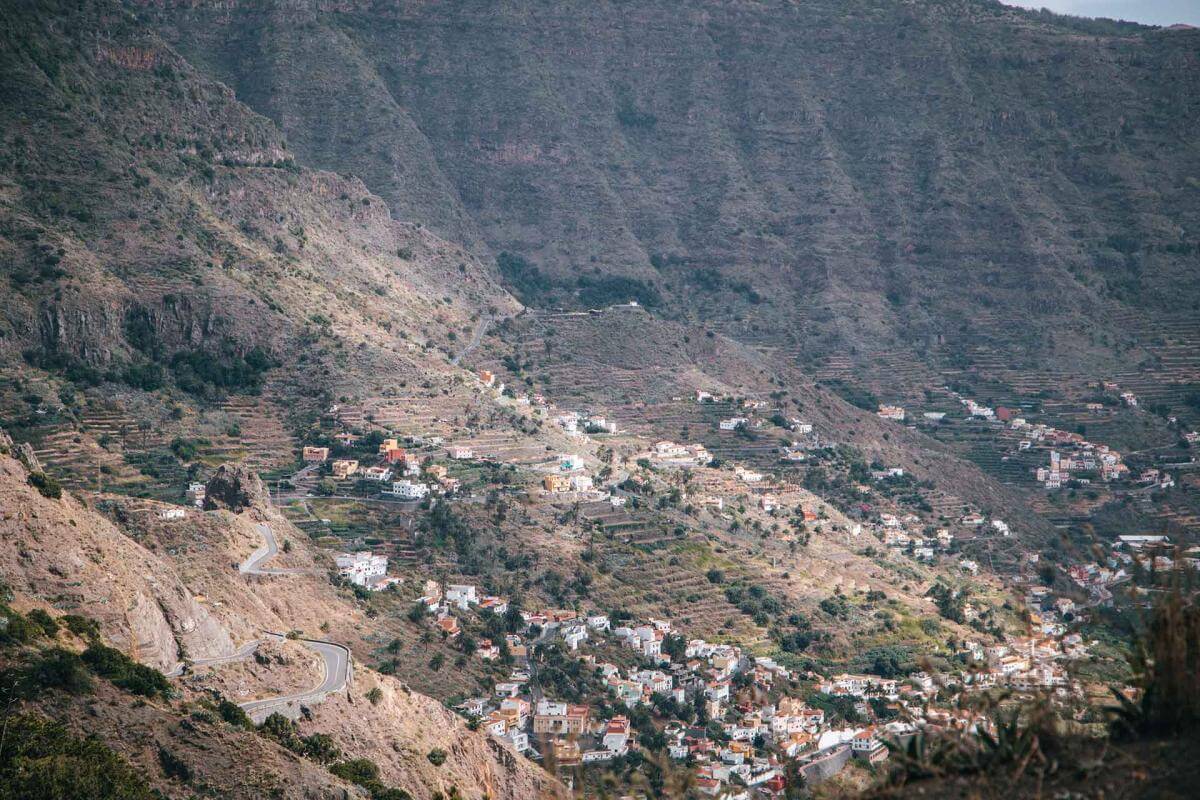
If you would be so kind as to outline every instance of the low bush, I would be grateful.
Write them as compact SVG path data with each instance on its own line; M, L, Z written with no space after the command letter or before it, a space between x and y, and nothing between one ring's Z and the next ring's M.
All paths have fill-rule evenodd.
M406 791L384 785L380 780L378 765L366 758L357 758L339 762L329 767L330 772L346 781L353 783L362 787L370 793L372 800L411 800L411 795Z
M15 800L26 798L109 800L151 800L157 796L137 770L98 739L75 737L61 724L32 714L10 716L6 722L5 747L0 753L0 800Z
M232 725L249 730L254 730L254 724L246 712L239 706L228 699L222 698L218 703L217 708L217 712L224 721Z
M82 659L94 673L109 680L118 687L133 694L149 697L160 696L165 697L169 695L171 688L168 679L159 671L136 662L117 649L93 642L82 654Z
M1184 589L1185 576L1175 576L1176 584L1157 601L1145 630L1136 638L1129 657L1138 694L1136 701L1114 690L1120 705L1112 709L1114 731L1120 735L1177 735L1200 731L1200 609L1194 596Z
M62 488L60 483L54 478L42 472L34 472L29 474L27 480L29 484L35 487L42 496L51 499L59 499L62 495Z

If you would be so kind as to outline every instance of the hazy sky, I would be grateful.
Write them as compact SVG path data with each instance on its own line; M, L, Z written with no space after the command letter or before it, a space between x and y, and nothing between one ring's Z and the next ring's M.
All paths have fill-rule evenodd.
M1047 8L1055 12L1080 16L1114 18L1158 25L1168 25L1176 23L1185 23L1200 26L1200 0L1001 0L1009 4L1032 8Z

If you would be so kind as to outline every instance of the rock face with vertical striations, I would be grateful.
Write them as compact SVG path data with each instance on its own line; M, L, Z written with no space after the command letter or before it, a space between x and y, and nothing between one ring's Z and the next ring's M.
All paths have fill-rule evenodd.
M1013 357L1038 358L1077 347L1102 357L1103 342L1131 342L1118 320L1122 310L1193 310L1200 297L1195 255L1200 252L1200 30L1074 19L1016 9L991 0L808 0L804 2L511 0L485 4L302 0L208 3L191 0L142 0L144 15L177 49L279 125L304 162L362 177L397 213L498 261L510 285L531 305L591 307L612 300L660 298L659 313L689 318L756 343L792 346L803 356L908 346L923 360L951 354L961 342L990 341Z
M175 564L126 535L113 523L66 492L61 500L44 499L28 482L29 469L14 457L0 454L0 574L12 591L52 604L63 613L79 613L98 619L111 643L146 664L169 672L187 655L205 657L230 652L234 646L228 631L185 585Z

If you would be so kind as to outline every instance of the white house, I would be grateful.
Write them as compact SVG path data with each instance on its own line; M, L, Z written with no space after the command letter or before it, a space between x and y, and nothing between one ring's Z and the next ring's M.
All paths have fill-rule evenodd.
M588 629L586 625L576 624L564 625L561 630L562 637L568 648L573 651L578 649L579 645L588 639Z
M373 466L364 471L362 475L363 479L382 483L388 481L392 476L392 469L382 466Z
M478 603L478 597L476 593L476 587L472 585L448 584L445 594L445 601L455 605L461 610L469 609L469 605Z
M607 631L610 627L610 620L608 616L604 614L593 614L587 616L586 623L590 629L601 631Z
M388 493L405 500L419 500L425 498L429 492L429 488L426 484L414 482L406 479L392 483L392 489Z
M386 556L372 554L368 551L361 551L353 553L344 553L337 556L335 561L341 575L347 578L351 583L365 588L374 589L386 582L388 560Z

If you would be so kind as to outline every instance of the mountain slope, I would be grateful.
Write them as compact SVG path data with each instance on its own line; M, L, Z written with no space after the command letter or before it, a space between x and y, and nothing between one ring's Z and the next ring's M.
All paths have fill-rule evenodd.
M358 646L362 612L330 585L322 558L309 549L302 534L266 508L261 495L244 512L213 511L166 523L155 521L155 507L145 508L126 524L116 524L68 492L60 498L44 497L30 484L28 469L12 455L12 441L0 430L0 573L17 609L40 608L95 619L104 638L127 656L165 671L182 660L224 656L267 630L305 630ZM359 664L348 687L310 705L300 724L302 734L329 733L348 757L366 757L378 764L382 778L423 800L456 786L466 797L517 798L554 796L559 787L547 773L480 732L468 730L465 722L433 700ZM224 786L236 797L256 797L274 784L283 797L305 797L338 782L319 768L252 737L174 726L177 710L169 704L130 713L108 696L97 714L76 702L55 702L42 709L61 722L97 735L138 762L154 762L157 741L196 766L204 782ZM310 569L308 573L260 578L239 574L234 565L256 548L253 520L265 518L296 546L287 561ZM302 691L321 681L309 663L271 656L261 676L235 675L220 686L236 686L256 696ZM215 684L199 668L174 683L186 702L207 701ZM425 755L436 748L449 754L444 765L433 765ZM379 700L366 698L373 688L380 689ZM238 703L250 698L227 694Z
M11 364L23 354L32 365L65 370L85 386L109 377L148 390L172 382L193 395L261 387L263 373L283 365L275 375L316 406L332 397L334 369L341 381L423 374L452 347L449 339L488 309L512 310L518 306L468 254L416 225L394 222L383 203L356 180L298 167L274 126L236 101L226 88L202 77L115 3L95 3L59 14L4 10L4 57L4 154L0 161L0 245L9 299L0 315L0 344Z
M1106 316L1124 307L1194 311L1200 201L1198 31L1074 25L980 0L902 4L887 2L742 3L713 1L683 4L555 3L444 4L143 2L146 16L187 56L235 88L240 98L277 121L307 161L358 175L396 207L478 252L519 254L542 273L534 304L578 302L581 278L602 283L618 297L632 286L613 277L641 280L667 298L663 312L795 347L805 356L902 346L931 362L983 340L1041 364L1054 352L1108 363L1107 345L1132 339Z

